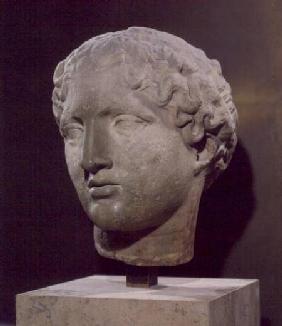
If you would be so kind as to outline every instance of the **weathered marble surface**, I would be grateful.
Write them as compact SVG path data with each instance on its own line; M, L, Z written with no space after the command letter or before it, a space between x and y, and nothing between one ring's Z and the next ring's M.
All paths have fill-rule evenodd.
M129 288L125 287L125 278L117 276L93 276L76 280L21 294L17 296L17 326L142 326L149 326L153 325L170 326L259 326L259 284L257 280L227 279L160 278L159 286L148 289Z
M233 102L230 87L223 77L219 62L208 58L202 50L196 48L174 35L143 27L133 27L126 30L97 36L84 43L58 64L54 74L53 111L64 140L66 161L69 173L85 212L94 224L94 238L97 251L103 256L123 261L128 264L146 266L177 265L190 261L194 253L194 238L199 204L202 193L228 165L236 145L237 112Z

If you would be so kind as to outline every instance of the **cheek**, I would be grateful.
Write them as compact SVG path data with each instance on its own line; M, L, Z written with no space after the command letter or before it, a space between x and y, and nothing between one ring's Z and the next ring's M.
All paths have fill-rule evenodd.
M65 143L65 156L66 162L70 176L74 184L75 183L76 184L79 180L83 180L83 171L80 166L81 155L81 151L79 146L76 146L72 144Z
M177 133L159 130L156 137L152 137L151 133L143 134L142 137L135 138L134 141L129 139L123 146L123 155L119 158L122 160L121 165L129 171L135 171L130 176L141 181L144 186L149 187L151 182L157 187L157 184L162 184L163 180L170 180L173 182L180 182L180 179L190 173L189 153L182 140L180 135Z
M123 157L129 161L133 164L137 163L138 164L153 165L157 165L161 159L164 155L166 144L161 132L158 128L152 128L148 127L140 132L136 132L128 137L120 137L118 142L118 146Z

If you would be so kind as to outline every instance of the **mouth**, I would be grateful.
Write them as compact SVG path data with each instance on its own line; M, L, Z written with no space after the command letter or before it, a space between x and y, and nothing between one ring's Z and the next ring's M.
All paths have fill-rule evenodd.
M99 199L106 198L110 197L114 195L118 192L119 188L119 186L114 184L106 184L108 185L92 186L89 190L90 194L93 199Z

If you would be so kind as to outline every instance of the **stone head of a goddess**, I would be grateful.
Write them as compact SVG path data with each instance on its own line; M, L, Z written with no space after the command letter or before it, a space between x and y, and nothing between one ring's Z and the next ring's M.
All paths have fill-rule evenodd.
M197 216L201 195L228 165L237 142L236 134L237 114L232 98L230 87L223 77L219 62L207 58L203 51L170 34L147 28L133 27L126 30L102 35L92 38L73 51L67 58L59 63L54 74L53 111L64 141L66 162L70 176L84 210L94 224L94 237L96 249L102 256L119 260L132 265L148 266L175 265L185 263L192 259L194 252L194 239Z

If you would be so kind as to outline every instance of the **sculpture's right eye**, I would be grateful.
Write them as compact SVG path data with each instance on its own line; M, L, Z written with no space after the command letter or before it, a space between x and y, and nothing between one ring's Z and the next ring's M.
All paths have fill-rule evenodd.
M81 124L77 123L67 123L60 128L62 136L63 136L65 140L75 140L80 138L83 132L83 127Z

